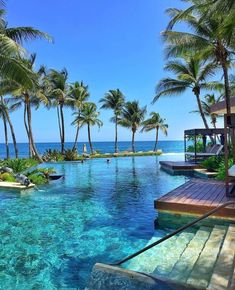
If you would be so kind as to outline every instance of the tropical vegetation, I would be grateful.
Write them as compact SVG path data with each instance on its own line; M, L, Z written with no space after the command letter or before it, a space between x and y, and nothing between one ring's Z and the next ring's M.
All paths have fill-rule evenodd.
M2 44L0 51L0 117L3 123L6 152L6 159L10 159L9 140L10 135L14 146L14 154L17 160L19 156L17 141L17 137L11 117L15 110L23 107L23 120L29 146L29 156L40 161L78 160L77 146L79 139L80 129L86 127L88 140L91 153L95 155L96 151L92 141L92 126L100 127L103 125L97 105L91 100L88 85L81 81L76 80L72 84L69 80L69 73L66 68L60 69L47 69L44 65L36 66L36 54L30 54L24 47L25 42L40 38L51 42L52 38L46 33L31 27L9 27L6 18L4 1L1 1L0 18L0 35ZM153 103L165 96L178 96L188 91L187 97L193 97L198 105L195 111L201 118L205 128L216 127L219 116L210 110L210 106L224 99L226 103L227 113L230 113L230 99L235 90L235 81L230 69L234 66L235 40L235 5L233 0L182 0L186 5L184 10L176 7L166 9L170 19L166 28L162 35L166 57L165 70L170 75L158 81ZM99 101L102 110L111 110L113 114L110 121L114 123L114 152L119 154L118 141L118 125L126 128L131 132L132 149L135 153L135 136L138 131L144 132L155 131L155 142L153 150L157 150L159 134L167 135L168 127L166 120L162 118L159 112L152 112L146 120L147 107L140 104L137 100L133 101L128 99L121 90L118 88L109 90ZM36 145L32 123L34 109L40 109L40 107L55 109L58 122L58 133L61 145L60 152L55 150L47 150L41 157ZM65 147L66 137L66 117L65 110L70 110L74 117L72 124L76 128L73 145L70 149Z
M146 106L141 108L138 101L134 101L132 102L126 102L121 113L121 117L119 121L120 125L126 128L131 129L132 133L132 152L135 152L135 135L138 129L142 124L144 120L147 110Z
M122 92L118 89L114 90L111 90L106 94L104 98L100 99L100 103L102 103L101 109L109 109L113 110L114 115L111 119L111 122L115 123L115 153L119 152L118 151L118 128L117 130L119 120L123 109L124 105L125 98Z
M159 134L159 130L161 130L165 136L167 136L168 128L168 124L165 123L165 119L161 118L162 117L158 114L160 113L152 112L150 114L150 118L144 121L143 122L143 127L141 131L144 132L148 132L154 130L156 131L155 143L153 151L156 151L158 142Z

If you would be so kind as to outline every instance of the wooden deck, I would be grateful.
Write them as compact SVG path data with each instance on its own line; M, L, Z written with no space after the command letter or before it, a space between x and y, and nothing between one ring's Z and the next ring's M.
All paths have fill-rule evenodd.
M161 168L162 167L166 167L170 168L174 170L188 170L192 169L191 170L200 168L200 166L198 164L189 162L179 161L160 161Z
M218 181L214 180L192 179L181 186L173 190L155 201L155 208L159 211L163 211L175 213L196 214L203 214L227 201L235 200L235 198L226 197L225 192L225 186L223 182ZM222 217L235 218L235 206L233 205L226 208L220 210L216 215Z
M198 164L189 162L179 161L160 161L161 168L165 171L173 175L176 174L192 174L194 170L195 169L199 169L200 167Z

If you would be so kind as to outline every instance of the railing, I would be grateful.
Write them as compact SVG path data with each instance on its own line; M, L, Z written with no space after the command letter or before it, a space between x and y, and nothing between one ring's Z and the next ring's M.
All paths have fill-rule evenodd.
M227 206L235 204L235 201L230 201L225 203L209 211L205 214L191 222L183 226L169 234L153 243L136 252L121 260L115 263L110 264L110 265L115 266L119 266L125 262L126 262L137 256L150 249L169 239L174 236L180 233L208 217L217 212L221 209L227 207Z

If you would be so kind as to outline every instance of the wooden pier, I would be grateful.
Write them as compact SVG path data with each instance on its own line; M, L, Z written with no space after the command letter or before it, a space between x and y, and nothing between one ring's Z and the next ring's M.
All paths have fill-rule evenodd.
M225 192L225 186L224 182L214 180L192 179L181 186L173 190L155 201L155 207L159 212L172 213L172 214L177 213L182 215L186 214L195 215L199 215L203 214L216 207L228 201L235 201L235 198L230 197L226 197ZM235 206L233 205L226 208L220 210L216 215L218 217L233 219L235 220Z

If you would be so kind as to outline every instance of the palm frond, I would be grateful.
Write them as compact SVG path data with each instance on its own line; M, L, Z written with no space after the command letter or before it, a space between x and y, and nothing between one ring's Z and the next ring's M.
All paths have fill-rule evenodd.
M38 38L45 39L50 42L54 41L53 40L52 37L45 33L33 28L34 27L16 27L12 28L6 28L5 32L6 36L13 40L17 43L21 44L25 41L30 41Z

